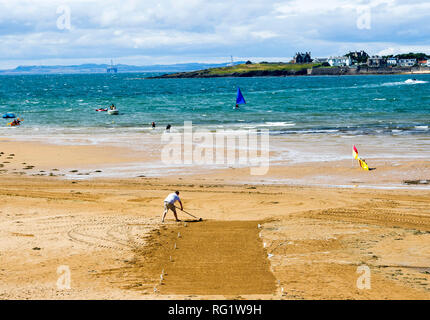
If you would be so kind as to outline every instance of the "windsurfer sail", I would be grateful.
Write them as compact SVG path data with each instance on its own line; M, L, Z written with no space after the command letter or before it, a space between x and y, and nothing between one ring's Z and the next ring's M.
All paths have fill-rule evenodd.
M244 98L240 89L240 87L237 88L237 93L236 104L235 108L239 108L239 105L242 104L246 104L246 102Z

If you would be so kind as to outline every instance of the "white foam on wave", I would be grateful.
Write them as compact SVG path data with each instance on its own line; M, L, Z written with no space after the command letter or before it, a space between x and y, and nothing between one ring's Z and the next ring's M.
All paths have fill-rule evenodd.
M391 82L383 83L382 86L391 86L408 85L423 84L427 84L428 82L429 81L417 80L411 79L407 79L407 80L400 82Z
M327 133L333 133L340 132L340 130L336 129L302 129L304 130L299 130L289 131L290 134L310 134Z
M429 128L430 127L426 125L423 125L419 126L415 126L414 128L418 130L428 130Z
M264 124L260 124L257 126L262 127L282 127L289 126L293 126L297 125L295 123L285 122L265 122Z
M429 82L427 81L425 81L413 79L409 79L404 82L407 84L424 84Z

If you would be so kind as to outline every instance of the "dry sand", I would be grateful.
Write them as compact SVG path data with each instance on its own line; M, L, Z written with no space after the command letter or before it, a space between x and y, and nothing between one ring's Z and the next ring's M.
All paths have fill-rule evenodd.
M206 175L154 178L67 180L55 176L39 177L31 175L49 169L68 170L79 165L106 163L105 158L114 150L85 147L55 147L59 155L56 159L50 147L38 153L22 149L12 151L6 144L0 144L1 162L5 162L0 179L0 299L225 299L430 299L430 190L380 190L360 188L333 188L274 185L243 183L246 173L241 169L215 172ZM162 202L166 195L176 189L180 190L186 210L203 218L204 222L194 222L181 212L180 217L188 222L174 223L170 212L167 223L161 224ZM69 266L71 273L71 290L60 290L56 284L60 275L56 273L59 266ZM359 289L357 267L367 265L371 272L371 289ZM341 166L333 171L339 175L361 174ZM275 175L294 175L292 168L278 168ZM134 161L122 156L111 156L109 162ZM86 149L88 161L73 155ZM417 164L425 175L428 171L428 162ZM31 174L22 169L27 165L35 165ZM391 169L380 170L388 177ZM42 173L56 175L57 170Z

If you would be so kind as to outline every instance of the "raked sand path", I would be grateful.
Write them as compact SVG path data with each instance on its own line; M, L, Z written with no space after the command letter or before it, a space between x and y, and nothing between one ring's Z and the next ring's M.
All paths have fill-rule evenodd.
M160 233L152 234L148 246L136 252L136 256L141 258L134 264L138 269L151 271L161 280L154 286L160 294L193 295L217 295L232 296L253 294L258 295L270 295L276 293L276 280L270 269L270 262L267 258L267 253L259 236L258 221L205 221L201 222L186 222L170 228L162 228Z

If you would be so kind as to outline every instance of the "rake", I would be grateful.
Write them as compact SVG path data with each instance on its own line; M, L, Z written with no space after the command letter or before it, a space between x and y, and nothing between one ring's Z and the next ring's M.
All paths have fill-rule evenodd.
M175 208L176 208L189 215L195 218L196 219L198 219L198 221L203 221L203 219L201 218L199 218L188 212L184 210L180 209L180 208L175 206Z

